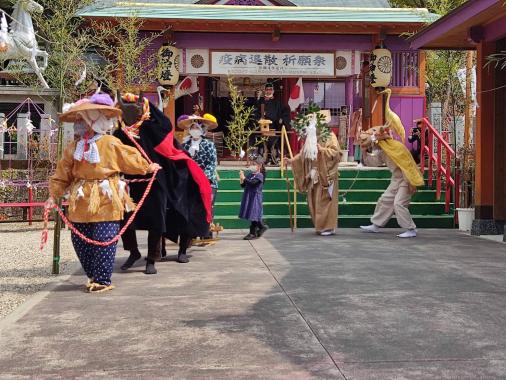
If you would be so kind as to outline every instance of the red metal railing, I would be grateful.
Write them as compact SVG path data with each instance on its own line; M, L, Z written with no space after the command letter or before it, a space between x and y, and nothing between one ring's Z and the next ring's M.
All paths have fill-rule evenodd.
M440 201L442 189L442 176L445 180L445 186L444 190L445 196L445 212L450 212L450 203L452 196L452 188L455 189L455 208L459 207L459 192L458 171L455 169L455 176L452 175L452 163L455 158L455 152L450 146L446 140L430 123L427 118L415 120L421 122L421 149L420 162L422 174L425 172L426 156L427 158L428 180L429 187L433 185L435 173L436 189L436 198ZM446 161L443 164L443 153Z

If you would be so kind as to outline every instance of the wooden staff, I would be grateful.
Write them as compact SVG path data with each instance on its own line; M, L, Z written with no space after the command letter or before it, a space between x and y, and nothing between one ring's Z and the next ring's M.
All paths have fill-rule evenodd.
M285 177L286 184L287 188L288 200L288 207L289 213L290 227L292 234L294 231L294 227L292 211L291 204L290 184L288 177Z

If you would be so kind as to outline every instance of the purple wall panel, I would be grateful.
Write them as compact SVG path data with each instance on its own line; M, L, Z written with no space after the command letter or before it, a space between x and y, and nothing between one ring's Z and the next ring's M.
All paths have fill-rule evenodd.
M407 97L395 96L391 96L390 106L393 111L398 114L402 122L405 129L406 135L406 142L411 130L414 125L413 120L415 119L422 118L425 114L424 110L425 100L425 96L411 96ZM408 149L413 144L407 143Z
M271 50L313 50L317 51L330 50L355 50L368 51L372 49L371 36L365 35L305 35L299 34L281 35L279 42L273 42L271 34L247 33L206 33L176 32L175 36L178 48L197 48L220 49L248 49Z

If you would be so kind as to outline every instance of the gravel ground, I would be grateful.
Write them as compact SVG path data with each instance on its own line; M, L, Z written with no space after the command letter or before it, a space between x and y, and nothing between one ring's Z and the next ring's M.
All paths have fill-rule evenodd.
M31 226L26 223L0 223L0 232L1 240L0 247L0 319L8 314L32 295L46 287L51 282L58 281L58 276L51 275L52 261L53 231L50 231L47 245L41 253L39 249L42 223L35 223ZM69 230L63 229L61 237L61 258L60 271L62 275L71 273L77 264L77 258L72 247Z

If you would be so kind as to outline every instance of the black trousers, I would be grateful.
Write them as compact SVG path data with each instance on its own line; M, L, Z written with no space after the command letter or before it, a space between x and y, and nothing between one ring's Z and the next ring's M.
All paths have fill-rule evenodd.
M148 233L148 259L155 261L160 259L161 253L161 246L162 234L156 231L150 230ZM127 229L122 236L122 240L124 249L130 251L134 250L138 250L138 244L136 236L136 231L132 229Z

